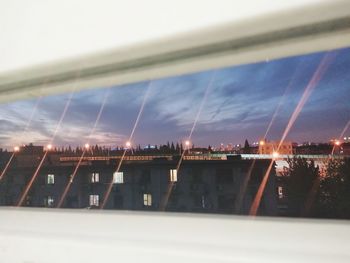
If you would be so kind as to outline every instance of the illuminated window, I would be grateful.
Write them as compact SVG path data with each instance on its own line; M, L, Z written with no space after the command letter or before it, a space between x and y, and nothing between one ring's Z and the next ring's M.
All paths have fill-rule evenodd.
M143 196L144 206L152 206L152 195L150 194L144 194Z
M170 172L170 182L177 182L177 170L175 169L171 169Z
M90 199L89 200L90 206L99 206L99 195L90 195Z
M51 185L54 184L55 178L54 174L48 174L47 177L47 184Z
M54 205L54 198L52 196L48 196L44 198L44 203L45 207L53 207Z
M95 172L91 174L91 183L98 183L99 181L99 173Z
M278 196L279 198L283 198L283 187L282 186L278 186Z
M123 176L123 172L114 172L113 175L113 183L116 184L122 184L124 183Z

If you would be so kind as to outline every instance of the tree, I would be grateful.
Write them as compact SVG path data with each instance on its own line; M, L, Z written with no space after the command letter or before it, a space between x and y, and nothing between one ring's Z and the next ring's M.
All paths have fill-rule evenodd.
M288 159L289 168L287 171L286 184L290 215L293 216L303 216L308 215L308 206L313 200L313 190L318 189L319 171L319 167L315 165L314 160L308 161L307 159L298 157L299 158Z
M175 149L176 153L179 153L180 149L179 143L177 141Z
M248 154L250 153L250 146L248 140L246 139L244 144L243 153Z
M320 185L320 189L318 201L317 206L318 204L318 216L322 217L333 218L350 219L350 158L346 158L339 160L333 159L329 160L326 166L325 174L321 181Z

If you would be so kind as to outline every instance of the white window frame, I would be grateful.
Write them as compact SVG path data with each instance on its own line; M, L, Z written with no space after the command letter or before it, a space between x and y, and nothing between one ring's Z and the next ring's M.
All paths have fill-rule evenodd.
M176 182L178 181L177 176L177 169L170 169L170 182Z
M113 175L113 183L116 184L123 184L124 182L124 173L122 172L114 172Z
M144 193L146 194L143 194L143 205L148 207L152 206L152 194L148 193Z

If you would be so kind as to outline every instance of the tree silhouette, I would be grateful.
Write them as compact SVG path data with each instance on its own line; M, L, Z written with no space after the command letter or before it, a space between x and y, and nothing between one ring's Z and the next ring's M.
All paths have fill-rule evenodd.
M246 139L244 144L243 153L248 154L250 153L250 146L248 140Z
M315 164L313 160L309 161L307 159L298 157L299 158L288 159L289 168L287 171L287 182L287 194L289 205L290 216L300 216L304 215L306 206L309 200L310 195L315 184L319 178L319 168L317 165L315 168Z
M333 159L329 160L326 166L325 176L321 179L319 195L317 206L317 216L331 218L335 218L350 219L350 158L345 158L342 160L337 160Z
M177 141L175 149L176 153L179 153L180 149L179 143Z

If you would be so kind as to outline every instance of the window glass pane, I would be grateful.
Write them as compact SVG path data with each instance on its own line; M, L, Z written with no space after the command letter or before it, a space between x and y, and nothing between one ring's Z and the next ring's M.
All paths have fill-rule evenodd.
M54 184L55 182L55 178L54 174L48 174L47 177L47 184Z
M91 174L91 181L92 183L96 183L99 182L99 173L95 172Z
M175 169L171 169L170 172L170 182L177 182L177 170Z
M89 202L91 207L92 206L99 206L99 195L90 195Z
M122 184L124 183L124 179L123 172L114 172L113 175L113 183L116 184Z

